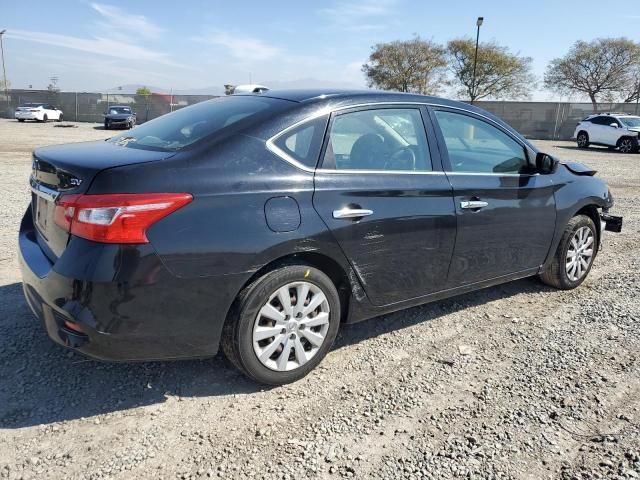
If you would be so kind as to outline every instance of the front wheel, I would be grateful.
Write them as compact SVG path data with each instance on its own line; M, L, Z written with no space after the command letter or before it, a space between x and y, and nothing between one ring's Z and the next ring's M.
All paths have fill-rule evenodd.
M44 123L48 122L48 118L47 114L44 114L42 121Z
M585 215L577 215L570 220L564 230L562 237L552 260L540 276L541 280L548 285L565 290L576 288L585 280L591 268L598 249L598 234L593 220Z
M110 123L109 121L105 121L104 124L104 129L106 130L110 129Z
M624 138L620 140L618 147L621 153L632 153L638 151L638 140L634 138Z
M233 364L247 375L258 382L271 385L281 385L301 379L320 363L331 347L336 337L340 321L340 303L338 293L331 279L318 269L305 265L291 265L274 270L259 278L242 291L235 303L223 331L222 346L226 356Z
M60 114L57 121L60 122L64 121L63 120L63 114Z

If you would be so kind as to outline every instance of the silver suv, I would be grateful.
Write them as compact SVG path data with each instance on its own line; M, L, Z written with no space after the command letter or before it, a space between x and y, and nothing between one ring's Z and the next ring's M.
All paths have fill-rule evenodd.
M637 152L639 147L640 117L621 113L603 113L590 115L579 123L576 128L574 134L579 148L587 148L591 145L596 145L605 146L612 150L617 148L620 152L627 153Z

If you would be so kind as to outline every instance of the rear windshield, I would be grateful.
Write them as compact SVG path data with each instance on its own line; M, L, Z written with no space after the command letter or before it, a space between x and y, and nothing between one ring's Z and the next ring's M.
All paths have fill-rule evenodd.
M291 106L291 102L266 97L254 96L241 96L237 97L223 97L196 104L162 116L137 127L130 131L112 138L109 141L118 145L133 148L164 151L176 151L193 144L200 140L230 131L239 131L263 119L280 112Z
M19 106L20 107L25 107L34 108L39 107L45 105L42 103L24 103Z

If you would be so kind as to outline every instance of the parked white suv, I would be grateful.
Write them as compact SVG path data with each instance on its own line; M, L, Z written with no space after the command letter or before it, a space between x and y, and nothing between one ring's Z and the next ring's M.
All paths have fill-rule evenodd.
M17 108L15 112L15 117L18 121L23 122L26 120L34 120L42 122L46 122L49 120L63 121L63 112L52 105L47 103L24 103Z
M603 113L590 115L579 123L576 128L574 134L579 148L587 148L591 145L597 145L606 146L612 149L616 148L621 152L626 153L637 152L639 147L640 117L622 113L618 114L614 113Z

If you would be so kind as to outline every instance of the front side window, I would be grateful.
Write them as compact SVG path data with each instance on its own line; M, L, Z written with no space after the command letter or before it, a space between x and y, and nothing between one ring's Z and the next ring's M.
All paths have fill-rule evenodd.
M336 115L330 127L329 137L323 161L323 168L342 170L431 171L432 167L426 135L421 113L418 109L390 108L352 112Z
M229 96L203 102L167 114L145 123L123 134L113 137L108 141L124 147L163 151L176 151L195 143L206 138L211 140L215 136L221 137L227 133L236 133L272 115L282 112L291 107L291 102L266 97L254 96L241 96L237 97Z
M466 115L444 111L437 110L435 114L446 145L451 166L451 171L456 172L481 173L524 173L529 169L524 147L505 133L493 126L483 121Z

